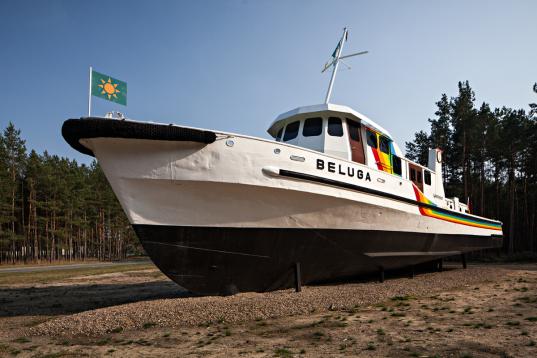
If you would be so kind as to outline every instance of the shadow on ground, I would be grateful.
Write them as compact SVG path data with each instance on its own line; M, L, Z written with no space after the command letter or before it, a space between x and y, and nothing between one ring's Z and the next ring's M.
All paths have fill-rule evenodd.
M63 285L42 287L0 288L0 317L29 316L44 315L48 316L69 314L127 303L157 299L187 297L192 295L171 281L157 281L150 282L127 284L102 284L80 285Z

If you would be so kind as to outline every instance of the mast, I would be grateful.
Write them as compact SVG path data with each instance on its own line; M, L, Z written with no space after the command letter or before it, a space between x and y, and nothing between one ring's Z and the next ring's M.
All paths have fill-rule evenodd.
M344 28L342 36L336 49L336 54L335 58L332 63L332 73L327 92L325 100L325 104L329 103L329 101L331 94L338 67L339 63L340 57L344 43L346 42L347 34L347 28Z
M343 59L351 57L368 53L368 51L363 51L343 56L341 56L344 44L347 40L348 36L348 31L346 27L343 30L343 34L333 54L332 55L332 59L327 62L321 72L324 73L328 68L332 67L332 73L324 103L328 104L329 102L335 79L339 63ZM350 69L351 66L346 65Z

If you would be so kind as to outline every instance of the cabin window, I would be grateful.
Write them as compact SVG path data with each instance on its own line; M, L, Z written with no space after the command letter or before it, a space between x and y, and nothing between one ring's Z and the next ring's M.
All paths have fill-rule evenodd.
M428 171L424 171L424 180L425 184L430 185L431 185L431 173Z
M420 183L422 182L422 177L421 172L417 172L416 175L417 173L416 178L417 176L417 182Z
M398 175L400 176L402 175L402 171L401 158L398 157L394 155L392 157L392 167L393 173Z
M317 136L319 136L322 132L322 118L318 117L319 118L309 118L305 120L302 133L304 137Z
M342 137L343 135L343 131L342 122L340 118L334 117L330 117L328 120L328 134L331 136Z
M280 141L282 136L283 130L283 126L278 132L276 137L276 141Z
M389 140L385 137L381 136L380 139L380 149L383 153L390 154L389 144Z
M297 137L299 129L300 123L298 120L287 125L284 135L283 141L289 141Z
M360 131L361 127L360 123L358 123L352 120L348 119L347 120L349 131L349 135L352 140L359 142L360 140Z
M416 173L415 169L410 169L410 180L412 181L416 181Z
M376 133L373 132L369 130L367 130L367 144L372 147L374 148L378 148L377 139Z

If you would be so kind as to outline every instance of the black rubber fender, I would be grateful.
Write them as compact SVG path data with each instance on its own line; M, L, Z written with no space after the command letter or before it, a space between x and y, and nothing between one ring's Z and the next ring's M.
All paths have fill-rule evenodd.
M139 122L124 120L109 119L93 117L87 117L87 118L71 119L66 120L62 126L62 136L71 147L84 154L95 156L91 150L80 143L80 139L101 138L116 138L139 139L174 141L187 141L208 144L213 143L216 139L216 134L210 131L183 127L179 126Z

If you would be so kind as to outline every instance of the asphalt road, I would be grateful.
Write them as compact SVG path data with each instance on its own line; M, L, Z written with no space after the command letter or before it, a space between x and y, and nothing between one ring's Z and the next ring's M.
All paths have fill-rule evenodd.
M60 270L64 270L86 268L99 268L112 266L127 265L138 265L147 264L151 262L150 260L133 260L135 261L112 262L98 262L75 264L53 265L27 266L16 267L0 268L0 273L7 273L14 272L12 273L33 272L49 271Z

